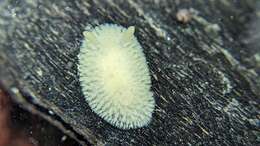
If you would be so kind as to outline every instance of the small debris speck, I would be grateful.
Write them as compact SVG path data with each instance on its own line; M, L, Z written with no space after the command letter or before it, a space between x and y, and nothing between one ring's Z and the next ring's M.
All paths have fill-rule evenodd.
M176 15L177 21L184 23L188 23L192 18L192 16L191 12L187 9L180 9L177 13Z
M67 138L67 136L65 135L63 136L62 136L61 140L62 142L66 140Z
M53 111L49 110L48 112L49 114L54 115Z

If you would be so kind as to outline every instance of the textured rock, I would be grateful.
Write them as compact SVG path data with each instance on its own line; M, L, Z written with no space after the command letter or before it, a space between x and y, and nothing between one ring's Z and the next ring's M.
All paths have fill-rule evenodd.
M220 1L165 1L121 1L111 0L107 2L82 0L76 1L47 1L42 0L10 1L5 0L0 2L0 83L11 95L15 101L21 104L26 109L37 113L83 144L104 145L229 145L256 145L259 141L259 121L260 115L259 106L260 88L259 41L259 31L256 27L259 23L259 1L246 0L233 2L224 0ZM148 127L134 130L120 130L107 123L93 113L85 101L79 85L79 77L77 71L77 57L83 36L82 32L86 26L93 26L105 23L113 23L125 26L135 26L137 37L144 49L152 76L152 90L155 94L156 106L152 121ZM188 9L193 17L186 24L181 23L176 20L176 13L183 8Z

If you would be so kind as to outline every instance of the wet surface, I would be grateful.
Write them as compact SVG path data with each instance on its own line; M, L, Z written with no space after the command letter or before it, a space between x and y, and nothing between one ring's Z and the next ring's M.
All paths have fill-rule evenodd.
M222 145L254 145L259 143L259 123L259 105L260 89L259 66L259 48L255 45L249 45L244 42L246 38L244 34L249 34L248 24L260 18L256 0L230 2L232 1L159 1L109 1L105 2L95 1L45 1L41 0L35 1L27 0L22 3L17 1L1 1L0 13L0 83L8 92L16 103L20 104L23 108L42 117L82 144L105 145ZM143 47L148 63L152 78L152 89L156 102L156 107L151 124L147 127L134 130L121 130L114 127L104 121L91 111L82 94L77 69L77 57L83 37L82 33L86 26L94 26L105 23L113 23L125 26L135 26L137 37ZM176 20L176 12L184 8L192 12L192 17L188 23L184 24Z

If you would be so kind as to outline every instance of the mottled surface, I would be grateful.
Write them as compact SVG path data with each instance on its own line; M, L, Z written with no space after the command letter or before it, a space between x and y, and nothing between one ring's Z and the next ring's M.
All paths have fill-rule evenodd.
M260 94L260 58L259 31L256 27L259 23L260 12L259 8L260 3L252 0L234 1L223 0L219 1L193 1L189 0L181 1L113 1L103 2L83 0L75 1L26 0L22 1L4 0L0 2L0 84L12 94L13 99L22 104L29 110L36 109L38 113L70 135L82 143L97 145L220 145L255 145L260 142L259 120L260 116L259 98ZM114 127L104 121L91 111L84 99L79 83L77 69L77 56L83 36L82 32L86 26L96 25L104 23L113 23L125 26L136 26L136 35L144 49L152 76L152 88L156 102L156 107L151 124L145 128L124 131ZM181 8L189 9L193 16L191 20L186 24L179 23L176 18L176 14Z
M9 96L4 92L0 88L0 142L0 146L79 146L79 144L74 140L63 134L63 132L58 129L39 116L39 115L35 114L34 115L32 111L28 112L18 106L20 105L12 103Z

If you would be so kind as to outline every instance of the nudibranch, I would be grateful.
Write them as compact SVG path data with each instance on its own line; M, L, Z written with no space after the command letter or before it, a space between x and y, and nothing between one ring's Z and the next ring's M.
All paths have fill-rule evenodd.
M151 89L151 79L148 66L146 60L142 47L134 35L135 27L131 26L127 28L113 24L103 24L83 32L84 39L78 56L79 58L79 66L78 64L80 82L84 96L91 109L99 116L112 125L121 129L126 129L139 128L147 125L150 123L155 106L155 101Z

